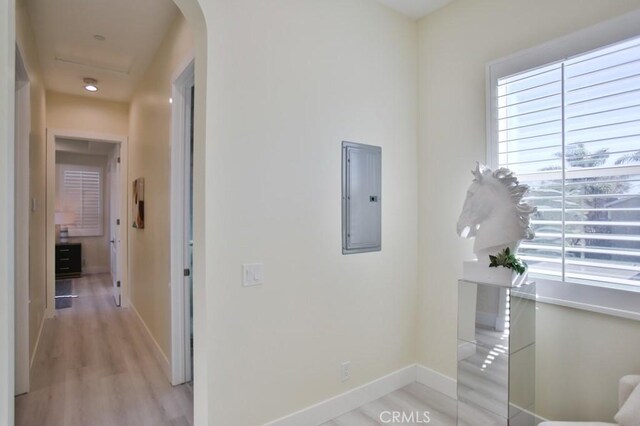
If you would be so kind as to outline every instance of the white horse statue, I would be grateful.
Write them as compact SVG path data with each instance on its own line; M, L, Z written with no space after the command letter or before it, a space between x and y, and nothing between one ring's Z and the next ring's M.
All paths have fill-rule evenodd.
M477 162L476 169L471 173L475 176L473 182L468 190L462 212L457 223L457 233L464 238L475 238L474 252L479 260L488 264L489 255L496 255L509 246L511 253L515 253L522 239L532 240L535 235L530 225L530 216L538 209L522 201L523 196L527 193L529 186L519 183L515 175L508 168L500 168L494 171Z

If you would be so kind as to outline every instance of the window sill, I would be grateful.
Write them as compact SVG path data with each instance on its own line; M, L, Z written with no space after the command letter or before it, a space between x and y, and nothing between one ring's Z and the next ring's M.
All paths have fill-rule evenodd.
M602 287L530 277L536 282L537 302L558 305L578 309L640 321L640 290Z

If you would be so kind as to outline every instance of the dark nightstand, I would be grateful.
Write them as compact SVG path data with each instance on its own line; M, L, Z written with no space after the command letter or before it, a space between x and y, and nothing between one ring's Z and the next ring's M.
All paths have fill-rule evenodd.
M77 243L68 243L66 244L56 244L55 251L55 273L56 279L71 278L80 277L82 270L82 253L81 244Z

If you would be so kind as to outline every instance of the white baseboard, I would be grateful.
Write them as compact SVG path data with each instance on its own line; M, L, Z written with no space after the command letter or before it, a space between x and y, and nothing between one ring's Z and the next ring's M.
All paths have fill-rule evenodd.
M43 311L43 316L41 320L38 333L31 358L30 360L29 369L31 370L32 367L38 351L39 345L41 338L44 324L45 320L47 317Z
M504 330L504 321L499 318L498 315L490 313L482 312L478 311L476 314L476 322L487 327L498 330Z
M416 380L417 382L426 386L454 399L457 399L457 384L456 380L424 366L419 364L416 367Z
M406 367L363 385L341 394L304 409L268 423L264 426L286 426L315 425L324 423L366 404L416 381L416 367L415 364Z
M548 422L549 420L538 415L526 409L524 409L514 404L510 404L510 415L511 413L510 425L517 426L526 426L537 425L542 422ZM512 410L516 412L516 414L511 414Z
M413 364L351 390L291 414L265 424L264 426L285 426L316 425L324 423L397 390L414 382L420 383L453 399L457 400L457 382L452 378L419 364ZM530 425L539 423L547 420L526 410L517 407L521 414L513 419L515 425Z
M147 337L147 342L152 349L154 356L160 365L170 383L171 381L171 367L170 362L153 336L153 335L140 315L133 304L134 303L129 303L128 306L132 311L134 313L145 333L142 333Z
M463 343L458 343L458 360L466 359L476 354L476 344L469 342L461 342Z

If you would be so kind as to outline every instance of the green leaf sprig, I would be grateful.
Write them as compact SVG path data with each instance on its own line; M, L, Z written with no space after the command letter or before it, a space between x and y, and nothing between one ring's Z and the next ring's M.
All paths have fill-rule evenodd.
M514 253L513 255L508 247L501 252L497 255L489 255L490 261L490 267L496 267L500 266L508 268L513 270L519 274L517 275L522 275L526 270L527 266L526 263L517 258Z

